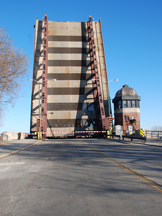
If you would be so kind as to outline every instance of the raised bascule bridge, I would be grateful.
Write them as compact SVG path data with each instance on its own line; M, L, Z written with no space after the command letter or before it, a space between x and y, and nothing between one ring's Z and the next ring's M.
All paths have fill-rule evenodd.
M32 93L30 133L40 132L44 138L48 137L63 136L74 136L85 133L88 133L92 135L96 133L104 133L109 129L110 121L109 90L103 41L101 25L101 21L93 21L91 15L88 22L72 22L48 21L46 14L43 21L35 19L34 57L33 64Z

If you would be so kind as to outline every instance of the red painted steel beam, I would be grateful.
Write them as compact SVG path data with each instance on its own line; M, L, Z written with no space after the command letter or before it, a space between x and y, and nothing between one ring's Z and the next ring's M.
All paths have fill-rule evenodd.
M101 119L102 125L102 129L104 130L108 130L109 128L109 122L105 115L105 110L103 101L103 97L100 84L100 78L98 70L97 61L97 59L95 47L94 36L93 25L92 16L89 16L88 29L89 44L90 50L91 69L92 75L94 75L95 82L94 80L93 82L93 86L94 88L98 87L96 88L98 89L94 90L94 97L95 103L97 99L98 99L100 110Z
M90 22L88 22L88 36L89 40L90 56L91 68L91 72L93 76L91 77L94 79L96 79L95 72L94 62L93 53L94 41L93 39L94 35L91 31L90 24ZM97 129L101 130L99 129L101 129L100 126L99 116L98 103L97 86L96 82L92 81L94 82L92 82L94 91L93 90L94 100L94 107L96 115L96 121Z
M88 23L88 32L89 42L90 54L91 70L93 77L93 79L96 79L95 73L94 60L93 53L93 49L95 45L94 44L94 35L91 31L90 25L92 24L89 22ZM94 99L97 100L97 86L96 82L93 82L94 94Z
M48 68L48 24L47 15L45 15L44 18L44 25L43 30L44 34L43 43L43 61L42 78L42 83L41 100L41 116L42 120L41 125L41 132L47 132L47 86ZM46 138L46 134L43 134L43 138L45 139Z
M106 63L105 55L104 46L103 40L102 29L101 24L101 20L100 18L99 23L101 35L102 46L104 59L104 62L106 74L107 83L107 87L108 93L107 91L108 95L107 98L108 96L108 104L110 101L109 102L110 93L109 88L108 77ZM112 114L111 111L110 106L112 105L108 106L108 109L110 109L108 113L108 117L110 117L109 113L110 114Z
M33 112L32 114L33 108L33 100L34 96L33 98L34 93L33 95L34 89L34 81L32 81L32 92L31 99L32 97L31 102L31 112L30 127L30 132L32 132L33 117ZM33 60L33 75L32 80L34 80L34 68L35 60L35 56L36 48L35 50L36 42L36 27L37 29L36 22L36 16L35 18L35 22L34 29L35 27L34 41L34 45ZM38 133L38 128L36 125L36 127ZM37 126L37 123L36 124Z

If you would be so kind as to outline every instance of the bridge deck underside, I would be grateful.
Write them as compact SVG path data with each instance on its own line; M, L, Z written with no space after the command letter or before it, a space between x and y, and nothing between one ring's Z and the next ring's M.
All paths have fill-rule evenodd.
M94 97L93 93L94 91L91 79L96 77L92 77L91 70L90 54L87 27L87 22L62 22L48 21L48 79L56 79L56 81L48 80L47 89L47 132L71 132L81 130L99 130L101 126L96 124L96 113L94 109ZM107 93L107 79L106 68L104 60L104 56L101 32L100 23L98 22L93 22L95 34L95 39L97 58L104 103L105 107L106 116L108 116ZM35 50L35 57L33 77L41 82L42 74L42 66L41 64L43 59L42 52L42 42L43 32L42 34L43 21L36 20ZM39 87L37 83L33 83L32 115L31 132L36 131L36 118L38 117L39 101Z

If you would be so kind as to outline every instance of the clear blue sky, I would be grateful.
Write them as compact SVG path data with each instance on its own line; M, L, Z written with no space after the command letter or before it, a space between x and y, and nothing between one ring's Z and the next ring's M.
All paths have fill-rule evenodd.
M86 0L79 1L69 0L56 1L52 0L45 1L39 0L30 0L26 1L16 0L1 1L1 13L0 26L5 26L14 43L18 47L22 47L31 59L31 63L29 72L29 76L24 79L24 86L20 92L20 96L15 103L14 107L9 106L2 120L3 124L0 128L0 132L7 131L19 132L20 131L29 132L30 122L31 94L31 83L27 80L32 77L34 38L34 30L33 26L36 18L41 20L45 13L48 15L48 20L57 21L87 21L90 14L97 22L101 17L101 21L103 34L107 68L109 80L114 78L118 78L119 82L111 82L109 85L111 98L113 99L117 90L126 84L135 89L141 98L140 108L141 112L141 128L150 129L154 126L162 126L162 64L162 0L103 0L90 2Z

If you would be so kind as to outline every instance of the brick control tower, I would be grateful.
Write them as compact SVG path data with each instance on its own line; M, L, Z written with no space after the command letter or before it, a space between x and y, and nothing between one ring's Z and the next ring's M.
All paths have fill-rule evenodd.
M140 109L139 102L141 99L141 97L137 95L137 92L133 89L128 86L129 85L125 85L119 90L118 90L116 94L114 100L113 98L114 107L115 125L121 125L123 128L123 134L127 134L127 133L131 134L135 132L135 130L139 130L140 128Z

